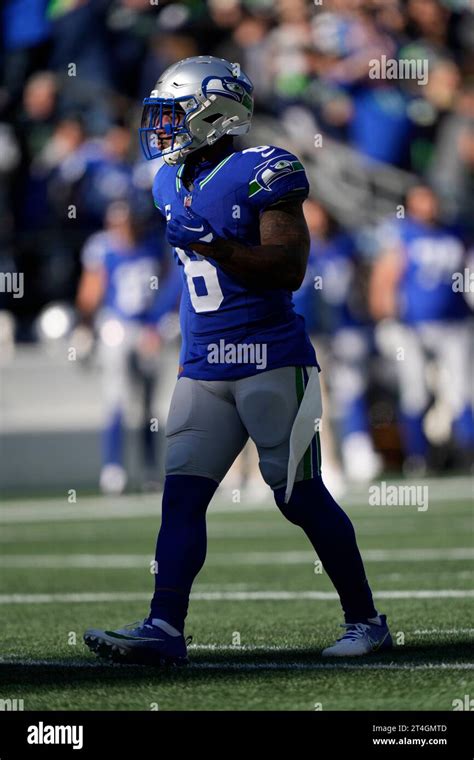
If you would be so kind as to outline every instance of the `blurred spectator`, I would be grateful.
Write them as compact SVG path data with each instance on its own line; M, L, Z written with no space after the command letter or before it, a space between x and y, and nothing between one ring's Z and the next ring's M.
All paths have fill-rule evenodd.
M471 402L471 363L472 333L467 300L468 286L464 280L467 261L465 245L458 231L441 223L439 219L439 203L435 194L428 186L416 186L408 193L406 217L395 220L381 231L382 253L375 265L371 281L370 300L373 315L376 320L396 320L394 324L381 335L385 337L384 345L398 375L402 428L406 456L406 469L420 474L426 470L428 450L427 429L428 419L426 414L434 398L436 414L431 413L432 439L447 439L452 431L459 447L469 455L474 444L474 429ZM436 381L428 381L428 358L433 358L436 364ZM457 274L462 278L462 286L456 288L454 284Z
M442 201L443 207L450 218L459 219L467 226L474 218L474 84L463 88L456 96L453 109L446 117L438 133L435 153L429 171L429 176Z
M435 50L441 50L447 46L448 28L451 16L449 8L438 0L408 0L407 7L408 22L407 26L410 36L415 37L420 41Z
M106 14L110 0L71 0L67 3L62 0L53 0L48 9L48 15L51 21L53 45L50 63L53 70L67 74L72 64L76 67L76 73L71 75L71 87L77 77L90 86L98 85L112 86L111 59L107 48L108 36L106 22Z
M261 107L270 107L269 99L274 83L267 62L267 50L270 24L268 18L264 15L253 15L247 12L242 17L238 24L233 28L231 38L226 40L215 48L214 53L221 57L226 57L233 61L238 61L254 85L254 94Z
M305 52L310 47L311 39L311 29L308 5L302 0L291 2L291 0L280 0L277 4L278 24L268 35L266 52L268 72L272 85L276 111L280 112L284 107L300 101L308 84L309 70Z
M103 464L100 479L101 490L106 493L122 493L127 482L123 435L126 414L130 399L137 396L130 393L130 383L134 383L140 395L144 474L144 482L157 482L155 441L156 437L152 422L152 401L159 365L160 345L167 335L167 321L169 314L176 311L181 288L181 278L171 259L169 250L163 239L146 239L138 221L139 217L127 203L122 201L109 204L105 217L105 229L91 236L82 252L83 271L78 290L77 303L79 311L86 324L94 320L98 338L98 351L102 374L105 422L103 441Z
M2 89L0 91L0 110L13 110L21 98L23 87L30 74L42 68L47 64L50 52L49 40L51 31L50 23L46 13L47 4L48 0L5 0L1 9L0 24L2 43L1 47L3 63Z

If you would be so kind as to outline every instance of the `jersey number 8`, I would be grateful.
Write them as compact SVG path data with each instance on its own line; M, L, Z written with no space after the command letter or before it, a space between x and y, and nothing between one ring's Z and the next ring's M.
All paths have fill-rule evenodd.
M184 267L184 271L187 279L188 286L191 302L196 313L205 312L216 311L222 303L224 296L220 287L217 275L217 270L210 262L205 259L192 260L182 248L176 248L175 250ZM199 278L204 281L206 293L201 295L197 294L195 280Z

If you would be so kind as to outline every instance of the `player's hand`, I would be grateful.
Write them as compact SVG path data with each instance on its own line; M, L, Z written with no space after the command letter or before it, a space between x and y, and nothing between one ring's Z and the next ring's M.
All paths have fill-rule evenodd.
M172 218L167 225L167 239L171 246L185 249L192 247L192 243L209 244L213 243L217 238L216 234L209 223L202 217L189 210Z

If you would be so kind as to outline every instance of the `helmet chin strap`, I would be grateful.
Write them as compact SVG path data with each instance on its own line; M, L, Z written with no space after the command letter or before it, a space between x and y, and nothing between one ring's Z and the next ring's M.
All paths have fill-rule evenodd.
M190 149L190 146L182 149L176 150L171 153L162 155L163 160L167 165L172 166L183 163L188 156L203 146L199 145L194 148Z
M165 154L162 156L164 163L165 163L169 166L174 166L180 163L179 156L180 151L178 151L171 154Z
M215 129L207 135L207 145L213 145L220 139L227 134L231 132L231 125L238 119L237 115L229 118L222 119Z
M233 128L231 126L234 121L236 121L237 117L232 117L225 120L218 129L212 132L207 136L206 140L197 145L189 145L185 148L179 149L167 154L163 154L162 158L167 165L175 166L184 162L188 156L207 146L212 147L221 139L227 135L240 134L244 133L241 127ZM244 132L248 131L247 127Z
M162 155L163 160L167 165L174 166L180 164L184 162L187 156L199 149L202 145L202 144L195 146L189 145L185 148L177 149L170 153Z

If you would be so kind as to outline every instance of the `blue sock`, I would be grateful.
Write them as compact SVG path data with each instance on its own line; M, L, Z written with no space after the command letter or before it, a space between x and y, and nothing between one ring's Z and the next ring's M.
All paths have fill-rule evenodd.
M105 464L113 463L114 464L122 464L123 460L123 417L121 409L116 409L107 421L106 426L103 432L102 442L103 462Z
M207 549L206 520L206 510L219 483L201 476L183 475L168 475L165 480L162 508L162 521L157 541L155 557L157 564L157 572L155 576L155 592L151 603L150 618L159 618L165 620L179 630L183 631L192 583L204 563Z
M474 448L474 426L472 409L469 407L465 407L460 415L454 420L453 424L454 434L457 441L461 448L468 450Z
M332 497L320 477L295 483L289 503L284 503L285 488L275 489L274 494L277 505L286 518L303 529L321 560L324 569L338 592L344 612L346 623L360 622L377 615L361 557L357 545L354 529L349 518Z
M353 433L357 433L361 432L365 433L369 433L368 414L367 405L365 399L365 395L361 394L353 398L344 405L341 423L341 432L343 439Z
M423 429L423 415L415 415L401 414L401 432L405 450L407 456L421 457L425 459L428 449L428 444Z

